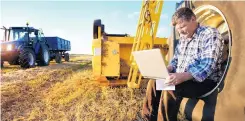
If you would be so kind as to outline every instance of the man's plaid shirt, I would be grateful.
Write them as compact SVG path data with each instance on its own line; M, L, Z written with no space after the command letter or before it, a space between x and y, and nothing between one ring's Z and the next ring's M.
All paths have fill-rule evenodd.
M194 34L193 35L192 39L185 39L184 37L180 37L179 42L176 47L174 56L170 63L170 65L174 68L173 72L179 73L184 72L190 72L193 77L194 77L194 81L201 82L202 82L206 79L210 79L216 82L219 81L220 78L222 74L221 69L221 63L222 59L221 58L222 54L223 44L224 43L222 37L216 29L210 27L204 26L199 25Z

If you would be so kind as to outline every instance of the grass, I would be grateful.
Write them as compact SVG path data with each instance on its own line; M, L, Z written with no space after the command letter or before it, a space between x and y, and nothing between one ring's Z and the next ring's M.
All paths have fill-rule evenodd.
M2 110L1 116L2 120L46 120L51 121L56 120L69 121L71 120L84 121L119 120L117 121L126 120L135 120L137 113L141 110L142 98L144 94L144 90L137 89L133 90L124 87L118 88L105 87L101 86L96 82L94 77L92 76L91 61L84 61L71 68L53 69L48 71L44 74L38 75L34 78L29 76L25 81L21 81L13 83L6 83L3 85L1 85L1 106ZM82 60L77 57L76 60Z
M5 115L1 115L3 121L4 120L13 120L17 119L21 117L28 117L28 113L31 112L32 108L34 108L34 109L43 107L44 104L42 100L49 88L52 88L53 84L64 81L64 79L67 77L63 75L70 75L73 73L71 69L68 69L64 70L54 70L50 72L49 72L45 75L40 76L33 80L25 81L17 83L11 84L7 84L2 87L1 88L1 100L2 114L4 114Z
M45 70L41 70L46 73L41 73L39 69L41 68L26 70L21 70L21 74L30 73L36 71L34 74L30 74L21 79L22 81L11 82L13 78L2 78L9 83L3 83L1 86L1 120L26 121L40 121L38 120L47 121L131 121L135 120L141 111L143 99L145 95L145 89L130 89L125 87L115 88L102 86L98 84L92 74L92 70L90 58L89 56L84 57L72 56L71 61L76 64L67 66L64 64L52 65ZM11 74L16 72L9 71L10 75ZM66 66L61 68L62 65Z
M14 71L16 71L22 69L18 66L14 65L10 65L7 63L3 65L5 66L7 67L1 68L1 74L8 73ZM8 66L6 66L6 65L7 65Z
M49 92L45 100L49 107L56 107L55 110L51 110L51 112L57 112L57 108L60 113L52 118L52 116L50 117L51 119L70 120L76 120L80 121L93 120L97 121L98 120L130 120L134 119L136 112L140 110L140 106L141 98L137 95L141 94L140 90L136 91L133 96L133 99L129 99L130 90L126 88L115 88L115 89L107 87L102 87L97 84L93 81L93 77L89 76L85 76L90 73L92 73L88 70L83 73L78 73L74 75L71 79L66 81L63 83L56 84Z

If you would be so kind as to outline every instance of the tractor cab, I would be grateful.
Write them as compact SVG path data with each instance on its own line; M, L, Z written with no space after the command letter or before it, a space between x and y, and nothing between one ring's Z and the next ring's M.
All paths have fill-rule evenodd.
M28 25L27 23L27 27L13 27L5 28L7 27L0 28L4 30L3 39L1 43L1 51L18 51L19 47L22 46L34 47L36 42L44 42L43 33L41 30L36 29L32 27L28 27Z
M43 33L39 30L32 27L9 27L9 29L5 28L4 29L4 37L2 42L17 41L29 41L38 40L42 40Z

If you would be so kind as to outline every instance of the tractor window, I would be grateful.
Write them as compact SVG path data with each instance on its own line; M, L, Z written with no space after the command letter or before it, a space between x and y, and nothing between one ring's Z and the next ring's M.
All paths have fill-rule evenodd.
M38 33L38 37L40 41L44 41L44 34L43 36L42 32L39 31Z
M19 40L20 41L25 40L28 36L27 32L13 30L9 30L9 41L15 41Z
M28 35L32 38L35 38L37 36L33 33L35 32L32 32Z
M23 37L27 36L27 33L25 32L19 32L19 37L16 39L20 38L24 38ZM17 34L17 33L16 32L16 34Z
M1 35L0 35L2 38L1 37L1 42L7 41L5 39L6 34L5 36L6 31L1 31Z

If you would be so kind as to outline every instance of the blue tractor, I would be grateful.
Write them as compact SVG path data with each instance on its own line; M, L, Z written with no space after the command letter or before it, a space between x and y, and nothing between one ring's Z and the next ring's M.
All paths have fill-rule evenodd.
M69 54L64 52L69 51L70 51L70 42L66 40L62 39L58 37L44 37L43 32L40 30L28 26L28 22L26 27L8 27L10 28L3 27L4 31L4 38L1 43L1 67L3 67L3 65L4 61L8 61L10 65L19 65L23 68L28 68L35 67L37 62L38 67L39 66L48 66L50 62L50 60L55 59L56 63L61 63L61 57L65 58L65 61L69 61Z

